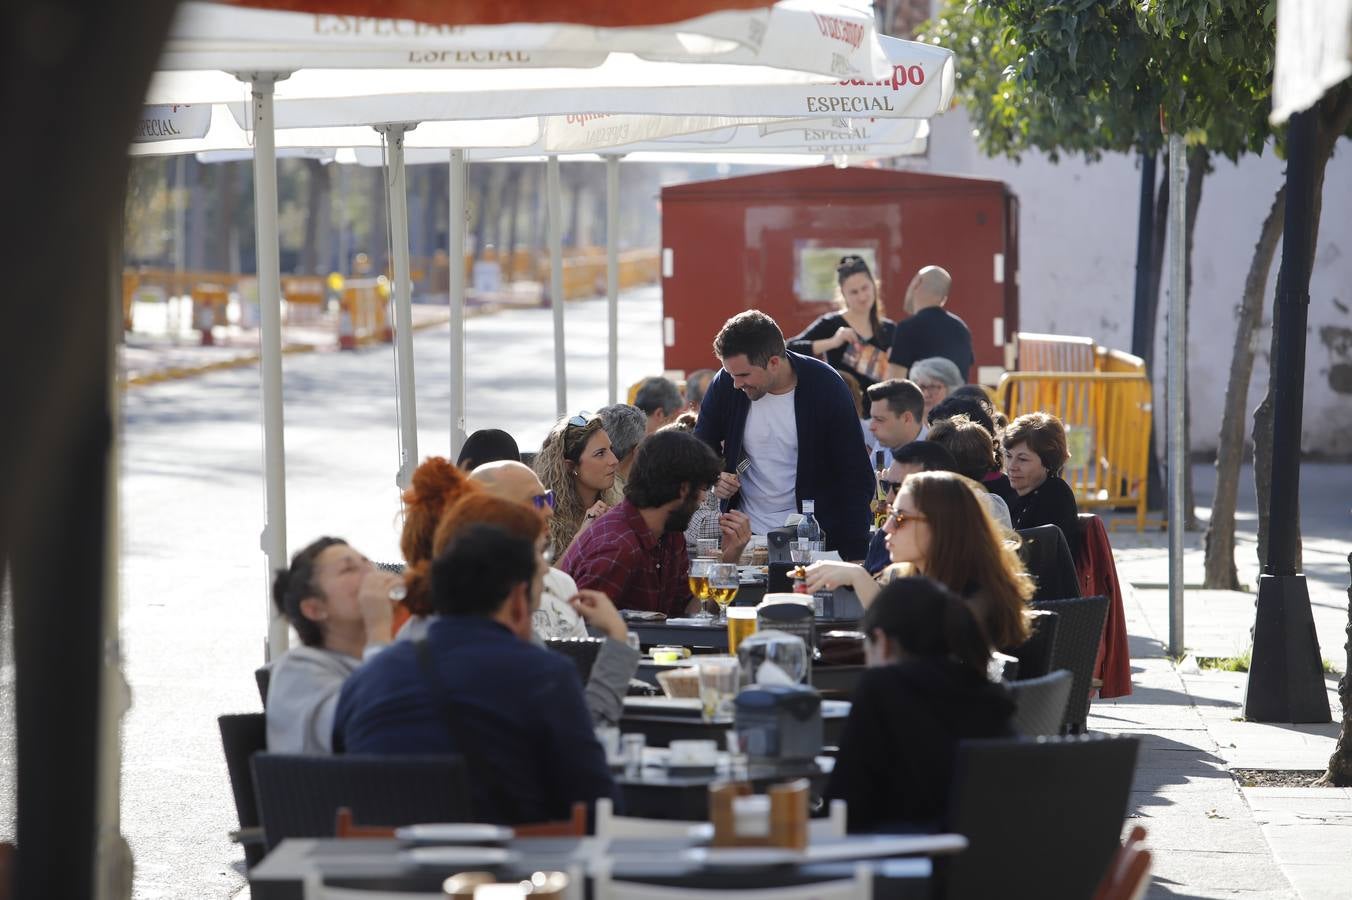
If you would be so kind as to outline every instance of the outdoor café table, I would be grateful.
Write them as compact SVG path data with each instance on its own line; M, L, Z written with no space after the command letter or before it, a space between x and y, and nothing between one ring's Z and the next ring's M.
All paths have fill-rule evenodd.
M641 645L645 648L655 646L683 646L692 648L697 652L711 652L724 654L728 652L728 638L726 624L713 624L713 621L690 618L681 618L662 622L648 622L632 620L627 623L631 632L637 634ZM858 619L818 618L815 622L818 633L835 630L855 630L859 623Z
M252 900L307 900L306 884L407 894L411 897L438 897L444 879L463 870L491 871L501 880L518 880L536 871L589 871L607 859L613 878L667 886L706 889L773 888L852 877L856 863L863 862L874 873L873 896L880 900L929 897L930 857L960 852L967 843L959 834L898 836L860 836L814 841L799 861L763 866L713 865L703 861L689 838L613 838L607 842L592 838L542 838L511 840L504 845L511 858L502 864L416 864L406 852L411 846L393 839L287 839L248 873Z
M811 674L811 684L830 699L849 700L866 667L862 665L823 665L818 663L813 666ZM637 671L634 677L651 685L660 687L657 677L658 672L680 667L686 663L658 663L646 658L641 660Z
M725 736L734 724L730 718L705 722L699 700L673 699L662 697L625 697L624 710L619 727L622 733L643 733L648 747L667 747L672 740L697 739L715 740L720 749L726 746ZM838 746L840 737L849 714L850 705L847 701L823 700L822 707L825 746Z

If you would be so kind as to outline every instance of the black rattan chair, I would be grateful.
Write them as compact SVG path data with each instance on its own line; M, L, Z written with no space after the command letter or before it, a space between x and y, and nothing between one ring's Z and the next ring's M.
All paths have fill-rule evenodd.
M545 644L549 649L567 656L572 659L577 667L582 682L586 685L605 639L588 637L584 638L546 639Z
M1016 727L1023 736L1048 736L1061 734L1068 700L1074 677L1069 671L1062 669L1039 677L1009 682L1008 686L1016 702L1014 721Z
M1069 669L1074 679L1065 715L1065 729L1071 733L1082 733L1085 729L1092 687L1093 669L1107 614L1108 601L1105 596L1032 602L1033 608L1053 611L1059 614L1052 656L1051 669Z
M1091 896L1119 847L1140 742L1135 737L1078 737L965 741L958 746L945 830L966 835L970 845L962 854L936 859L937 898L995 897L1037 897L1043 900L1081 900Z
M1018 660L1018 678L1025 679L1041 677L1052 670L1051 664L1055 646L1058 618L1055 612L1043 610L1034 610L1030 620L1031 634L1025 643L1006 652Z
M243 846L247 866L252 867L264 856L263 835L255 795L250 759L255 753L266 750L266 721L263 712L218 716L218 722L227 768L240 828L231 837Z
M265 711L270 681L270 665L265 665L255 670L255 679Z
M1067 598L1080 596L1081 590L1073 555L1067 539L1056 525L1044 525L1018 531L1021 540L1018 553L1029 575L1033 577L1036 587L1033 600L1045 600Z
M300 837L333 837L338 807L350 808L353 820L365 826L397 827L425 822L463 822L472 820L467 779L463 759L458 756L297 755L260 753L253 756L252 765L259 814L268 851L285 839Z

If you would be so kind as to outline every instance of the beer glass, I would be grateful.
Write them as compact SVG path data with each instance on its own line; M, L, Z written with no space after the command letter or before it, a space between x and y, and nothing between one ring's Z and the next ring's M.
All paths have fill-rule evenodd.
M728 563L716 563L710 567L708 579L710 597L718 604L720 612L715 624L726 624L726 608L735 598L741 585L736 564Z
M757 613L755 607L746 606L730 608L726 612L727 627L730 654L736 655L741 642L756 631L757 625Z
M688 578L690 590L695 599L702 604L712 598L710 591L709 578L709 572L714 563L711 559L698 558L691 561ZM702 608L694 617L701 619L712 619L713 615Z

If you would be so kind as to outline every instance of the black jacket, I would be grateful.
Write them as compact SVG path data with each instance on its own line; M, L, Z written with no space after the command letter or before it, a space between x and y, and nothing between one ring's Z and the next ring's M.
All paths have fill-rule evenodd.
M1078 546L1079 540L1078 509L1073 489L1059 476L1049 476L1041 485L1009 504L1012 523L1017 531L1044 525L1055 525L1060 528L1073 554Z
M945 812L952 776L956 745L959 740L1012 736L1015 704L1007 689L947 658L921 658L867 670L854 691L852 709L841 739L839 754L827 788L827 798L846 800L849 831L908 830L937 824Z

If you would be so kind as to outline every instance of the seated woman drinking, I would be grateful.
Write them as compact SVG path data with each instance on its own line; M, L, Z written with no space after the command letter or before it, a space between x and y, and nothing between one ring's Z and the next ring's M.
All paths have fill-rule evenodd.
M1074 490L1059 476L1069 457L1066 433L1062 422L1055 416L1039 412L1018 416L1006 428L1003 437L1009 479L1018 496L1009 506L1014 528L1019 530L1051 524L1060 528L1073 552L1079 538L1078 511Z
M289 568L278 573L273 585L273 603L296 631L302 643L278 658L271 668L266 707L267 748L272 753L330 753L334 711L343 682L365 658L390 642L394 600L403 581L399 576L379 569L340 538L322 537L294 555Z
M839 751L825 797L846 800L849 832L927 829L937 823L944 811L952 779L955 748L958 740L1012 736L1015 705L1007 689L985 677L989 651L986 635L968 605L928 578L902 577L884 586L862 619L868 668L854 691L852 708L841 738Z
M907 565L887 569L880 577L884 582L897 575L922 574L944 585L969 602L995 650L1020 646L1029 635L1027 602L1035 590L1014 549L1007 545L980 497L986 493L979 485L954 472L932 471L909 475L901 487L884 528L891 561ZM882 587L859 565L835 562L817 562L807 568L806 586L810 592L849 585L867 609L874 601Z

